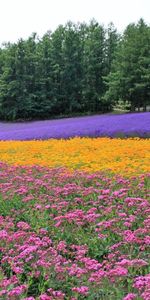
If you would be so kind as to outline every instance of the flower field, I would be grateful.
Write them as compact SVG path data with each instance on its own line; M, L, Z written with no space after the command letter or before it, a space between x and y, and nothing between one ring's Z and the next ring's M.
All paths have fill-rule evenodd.
M139 138L113 139L108 137L100 138L75 137L70 139L60 139L21 141L0 141L0 293L0 300L100 300L150 300L150 178L150 140Z
M81 138L77 137L72 139L64 140L63 139L59 140L54 139L42 141L0 141L0 156L2 161L14 165L36 165L52 167L66 167L70 170L79 170L91 172L102 171L107 171L128 176L146 173L150 171L149 161L150 161L150 139L138 139L140 138L127 139L94 138L93 139L87 138Z
M83 137L103 137L107 136L112 137L150 137L150 112L145 112L143 113L134 113L115 115L106 114L100 115L80 117L68 118L53 120L38 121L21 123L14 123L0 122L0 140L23 140L42 139L57 138L57 139L74 137L78 136Z

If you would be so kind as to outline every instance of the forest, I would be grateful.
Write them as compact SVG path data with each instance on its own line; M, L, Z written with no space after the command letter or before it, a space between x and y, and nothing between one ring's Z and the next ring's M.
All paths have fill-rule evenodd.
M21 120L48 119L56 117L109 112L120 102L124 104L126 108L132 111L141 110L145 111L149 109L150 103L150 27L142 18L136 23L130 23L121 35L111 22L106 28L93 19L89 24L85 23L81 23L75 24L70 21L65 25L61 25L53 32L49 31L40 38L35 32L26 40L20 39L15 43L6 42L1 45L0 52L0 120L6 120L10 121Z

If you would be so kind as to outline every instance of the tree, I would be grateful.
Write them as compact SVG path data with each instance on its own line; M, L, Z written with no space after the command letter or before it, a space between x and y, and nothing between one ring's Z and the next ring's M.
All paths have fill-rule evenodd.
M133 112L137 106L140 111L140 107L146 109L146 105L149 103L150 91L150 67L150 27L144 23L142 19L136 24L129 24L125 31L118 47L116 58L113 63L112 69L109 75L105 78L108 89L104 97L107 102L111 101L111 98L116 101L120 99L129 103Z
M17 45L8 43L3 53L3 57L4 61L0 78L0 115L3 119L10 120L15 120L18 114L18 104L19 106L18 99L18 89L19 87L17 79L16 68L16 57Z
M73 112L77 112L82 110L81 105L82 107L82 78L83 74L82 65L82 60L83 56L82 49L82 45L80 37L80 31L78 27L74 24L70 22L69 21L65 27L65 30L63 46L62 51L64 62L63 74L64 92L64 101L66 104L66 112L72 114Z
M39 63L37 54L37 50L38 38L36 33L34 33L26 40L25 45L25 70L24 75L25 77L27 94L26 99L26 110L25 108L27 118L35 118L39 117L38 110L36 106L38 102L39 97L38 93L39 81L38 65Z
M53 115L58 115L64 113L65 113L66 108L65 95L64 85L63 76L64 65L63 48L65 30L64 26L60 25L52 34L51 55L51 70L52 90L52 111Z
M105 36L105 76L109 74L111 70L113 60L115 59L116 51L118 44L120 36L119 35L117 32L117 29L115 28L113 23L110 23L106 31Z
M84 51L84 59L83 63L84 73L83 92L84 104L84 109L87 111L95 112L101 110L102 108L102 103L101 99L104 92L104 83L103 79L105 67L104 69L104 60L105 38L105 32L103 26L101 26L94 20L92 20L90 24L87 28Z

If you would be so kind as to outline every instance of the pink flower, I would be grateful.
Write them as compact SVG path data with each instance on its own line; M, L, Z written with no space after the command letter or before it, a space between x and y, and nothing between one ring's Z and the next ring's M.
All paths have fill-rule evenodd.
M78 293L86 296L88 294L89 288L86 286L82 286L80 287L76 287L72 288L72 291L78 292Z
M150 285L150 274L148 274L144 276L140 276L136 278L133 286L136 288L141 291L144 287L145 288L147 289Z
M9 279L4 278L1 282L1 285L0 286L4 288L5 288L10 285L13 284L13 285L18 283L18 279L15 275L13 276Z
M150 289L148 290L144 292L143 292L141 296L142 296L143 300L150 300Z
M24 270L22 268L18 267L12 267L12 269L16 274L20 274L23 273Z
M28 223L24 222L18 222L17 225L18 228L23 230L27 230L30 229L30 225Z
M40 296L40 300L52 300L52 297L47 295L48 294L43 294Z
M146 245L150 245L150 236L145 236L144 238L144 242Z
M104 239L107 238L108 235L106 234L98 234L98 236L100 239Z
M105 277L106 273L106 272L102 270L98 270L98 271L92 273L90 279L89 277L89 282L99 282Z
M43 207L39 204L38 204L34 206L38 209L41 209Z
M0 292L0 296L6 295L7 291L8 290L1 290Z
M110 193L110 189L105 189L107 190L102 190L102 195L106 195Z
M65 294L60 291L53 291L52 294L54 297L58 297L59 300L63 300L65 295Z
M132 226L132 223L125 221L127 222L122 223L125 225L123 226L130 227Z
M14 288L10 291L8 292L8 296L12 297L15 296L19 296L20 295L25 291L26 287L25 285L20 285L22 286L18 286Z
M126 268L122 267L118 266L120 267L116 267L116 268L109 271L109 275L112 276L126 276L128 274L128 270Z
M136 242L136 237L134 233L130 230L125 230L124 233L124 241L126 241L128 243L132 243Z
M127 216L127 214L125 213L120 213L122 212L118 213L118 216L122 217L122 218Z
M23 300L35 300L35 298L33 297L26 297L28 298L23 298Z
M148 265L148 264L145 260L141 259L134 259L131 261L131 265L134 266L135 266L139 267Z
M45 235L47 234L47 230L42 228L39 230L40 234Z
M131 300L135 299L136 295L137 294L132 293L130 293L124 297L123 300Z
M57 250L59 251L68 252L66 250L66 246L67 246L65 241L60 241L57 246Z
M0 233L0 239L4 239L8 237L8 234L6 230L1 230Z
M119 262L117 262L117 265L124 267L132 266L131 265L131 261L127 259L123 259Z

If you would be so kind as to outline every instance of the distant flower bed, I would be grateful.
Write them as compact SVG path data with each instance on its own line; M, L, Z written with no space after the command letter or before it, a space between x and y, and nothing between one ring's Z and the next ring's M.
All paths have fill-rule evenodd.
M99 138L75 138L67 140L58 140L54 139L42 141L0 141L0 160L13 165L36 165L52 167L66 167L70 170L82 170L90 172L103 171L109 171L109 172L127 176L135 175L150 172L150 139L141 139L137 138L123 139Z
M1 262L0 267L0 299L15 300L56 300L109 299L124 300L141 299L146 300L150 299L149 249L150 241L149 231L150 227L148 193L149 177L145 175L126 179L118 175L112 177L99 173L87 174L83 172L70 173L65 169L51 169L39 167L18 167L8 166L2 163L0 167L0 255Z
M0 123L0 140L24 140L41 139L58 138L56 139L64 138L68 138L77 136L82 137L102 137L106 136L113 137L132 137L136 136L143 137L150 137L150 112L144 113L123 114L119 115L107 115L109 114L85 117L71 118L55 120L43 121L30 122L24 123Z

